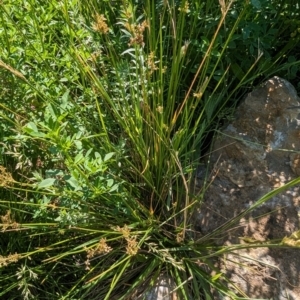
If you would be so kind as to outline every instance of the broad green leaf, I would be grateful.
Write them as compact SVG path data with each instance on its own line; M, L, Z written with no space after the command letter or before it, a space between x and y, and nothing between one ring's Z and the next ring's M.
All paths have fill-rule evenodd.
M81 152L77 154L74 160L74 164L77 164L81 162L84 157L82 151Z
M67 107L68 103L69 96L70 90L67 90L63 95L61 98L62 102L60 106L61 108L65 109Z
M75 140L74 143L77 149L80 150L82 149L82 142L79 140Z
M76 190L80 189L81 188L78 181L73 177L71 177L65 181L67 182L67 183Z
M38 189L45 188L52 186L56 180L55 178L49 178L45 179L38 184Z
M38 129L35 123L31 122L29 122L23 129L25 132L29 134L33 137L46 137L46 134L43 133L38 131Z
M93 150L91 147L86 153L85 156L86 158L90 155Z
M33 132L38 132L38 130L36 124L32 122L29 122L26 126L25 128L31 129Z
M106 154L104 158L104 160L105 162L112 158L112 156L116 153L112 152L107 154Z
M114 184L116 185L113 185L109 191L110 192L116 191L118 189L119 185L118 184Z
M109 179L108 181L107 179L107 186L110 187L113 185L114 181L113 179Z

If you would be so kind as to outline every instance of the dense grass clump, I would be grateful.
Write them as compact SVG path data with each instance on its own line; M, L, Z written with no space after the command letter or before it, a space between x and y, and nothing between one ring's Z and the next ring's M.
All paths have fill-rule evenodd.
M201 154L207 149L212 132L230 116L241 97L256 84L275 74L299 82L299 1L268 0L252 1L200 1L194 0L149 1L120 0L110 1L74 1L13 0L0 4L0 80L1 86L0 121L0 210L2 225L0 244L0 296L4 299L129 299L150 288L160 274L168 274L175 280L179 299L213 299L212 288L222 295L247 297L238 290L229 289L223 274L213 266L213 258L239 247L226 248L214 245L210 236L197 242L189 220L194 204L201 203L202 195L193 194L193 176ZM256 205L262 204L282 188L265 196Z

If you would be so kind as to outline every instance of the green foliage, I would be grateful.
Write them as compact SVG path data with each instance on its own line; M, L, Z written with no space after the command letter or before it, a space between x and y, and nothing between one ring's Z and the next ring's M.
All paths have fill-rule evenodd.
M200 202L202 197L193 194L193 175L210 133L232 112L232 108L255 81L278 72L288 79L297 79L299 37L297 23L289 25L292 19L297 20L300 16L295 13L296 1L238 1L234 2L212 1L136 1L126 0L104 1L50 1L16 0L0 5L1 26L0 35L0 81L2 86L0 107L1 131L0 168L1 187L0 210L3 231L0 246L0 296L11 299L44 297L49 299L129 299L140 288L149 289L161 272L170 274L176 282L180 299L213 299L211 287L231 297L240 292L227 289L224 274L214 269L213 258L240 247L225 248L214 245L213 238L235 224L242 215L227 223L219 230L197 240L188 219L194 204ZM280 188L256 203L261 204L284 189ZM211 270L217 271L215 277L210 274ZM199 260L206 268L199 267Z

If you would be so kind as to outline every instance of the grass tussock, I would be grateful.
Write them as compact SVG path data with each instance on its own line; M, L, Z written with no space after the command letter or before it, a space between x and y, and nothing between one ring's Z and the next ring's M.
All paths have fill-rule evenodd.
M229 288L225 275L214 267L214 258L241 247L237 244L231 247L214 245L212 233L197 240L190 220L194 205L201 202L206 187L196 196L193 191L193 177L201 156L207 150L212 133L230 117L241 97L255 85L274 74L293 80L297 79L299 40L300 36L297 32L297 1L186 1L136 1L126 0L104 1L40 1L17 0L0 4L0 20L3 29L0 33L0 82L2 86L0 110L0 185L1 189L0 210L2 225L0 268L0 296L11 299L33 299L42 296L46 299L129 299L141 289L146 292L163 273L174 279L178 299L214 299L212 289L230 297L247 297L237 287ZM260 205L285 188L281 188L260 199L256 205ZM242 215L224 224L220 230L226 230L235 224Z

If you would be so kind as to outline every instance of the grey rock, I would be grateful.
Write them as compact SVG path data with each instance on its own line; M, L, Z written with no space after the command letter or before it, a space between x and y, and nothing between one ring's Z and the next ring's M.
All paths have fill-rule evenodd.
M203 235L209 233L253 204L265 194L300 176L300 111L299 98L295 89L288 81L274 76L260 87L251 92L239 106L236 112L235 119L219 133L214 143L210 158L211 164L208 181L212 182L205 194L202 205L194 212L193 221L195 228L200 228ZM219 266L223 271L249 298L270 299L300 299L300 249L255 248L246 250L240 250L224 256L224 260L219 260ZM220 243L231 245L245 242L241 238L246 237L256 241L264 241L283 238L290 235L299 229L300 201L299 186L295 186L273 198L241 220L236 229L224 234ZM203 182L199 175L203 174L200 169L197 177L199 190Z

